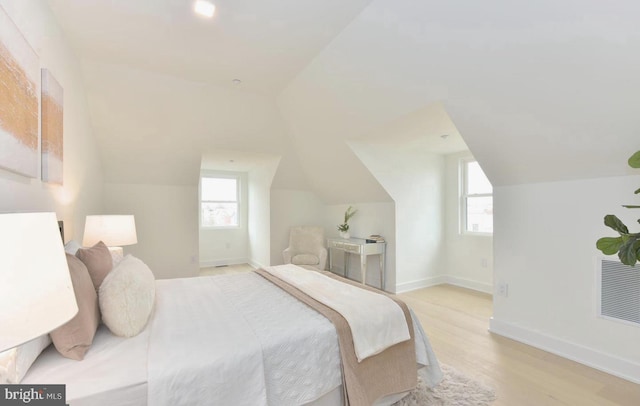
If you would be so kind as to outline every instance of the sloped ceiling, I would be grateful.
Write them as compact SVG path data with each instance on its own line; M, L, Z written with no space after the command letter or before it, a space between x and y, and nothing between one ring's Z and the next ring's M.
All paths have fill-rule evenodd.
M274 184L284 188L311 188L327 202L390 201L390 197L348 147L348 140L385 137L378 130L399 118L440 102L495 186L625 174L627 154L640 148L638 105L640 56L640 7L635 1L484 1L371 1L283 0L272 2L241 0L218 2L218 14L208 25L184 11L184 0L48 0L84 64L92 118L103 154L106 179L113 181L165 182L184 181L199 169L201 151L219 148L269 153L283 156ZM236 76L244 81L238 88L230 83Z
M400 1L373 1L283 92L281 104L299 142L316 142L315 151L329 153L334 144L313 141L323 136L341 142L380 127L398 117L440 100L473 153L495 186L501 185L627 174L625 162L630 152L640 148L640 121L636 112L640 87L640 32L637 28L640 12L637 1L619 1L614 4L591 0L562 2L544 0L533 2L490 1Z

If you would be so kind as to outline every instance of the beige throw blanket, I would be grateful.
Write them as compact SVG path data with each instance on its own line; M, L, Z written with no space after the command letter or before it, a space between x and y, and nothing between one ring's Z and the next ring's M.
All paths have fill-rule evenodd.
M403 310L411 336L410 340L399 343L376 355L367 358L359 363L355 353L353 340L349 324L338 312L319 302L292 286L262 269L257 269L257 273L328 318L334 325L338 334L343 370L343 385L346 406L370 406L378 399L388 395L413 390L417 384L417 374L413 324L409 311L406 305L394 296L360 284L339 277L329 272L321 273L349 284L378 293L386 295L397 303Z
M265 267L264 270L303 292L312 298L340 313L348 322L353 339L355 352L359 362L371 356L375 355L396 344L410 339L408 327L405 316L400 306L387 296L345 283L318 272L313 272L292 264Z

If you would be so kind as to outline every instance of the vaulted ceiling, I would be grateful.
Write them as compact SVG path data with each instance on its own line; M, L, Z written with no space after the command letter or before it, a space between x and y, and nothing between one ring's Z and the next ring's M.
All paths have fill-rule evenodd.
M93 126L101 148L106 181L130 183L195 183L202 155L220 150L281 156L273 187L311 189L326 201L339 203L390 200L389 196L351 150L347 141L384 138L383 129L390 123L407 129L406 136L386 141L401 143L425 137L433 141L416 143L428 150L445 134L461 134L495 186L625 174L625 157L640 146L638 105L640 56L640 7L636 1L521 1L309 0L218 0L215 18L205 21L191 13L191 0L47 0L82 61ZM397 120L403 116L411 119L404 125Z

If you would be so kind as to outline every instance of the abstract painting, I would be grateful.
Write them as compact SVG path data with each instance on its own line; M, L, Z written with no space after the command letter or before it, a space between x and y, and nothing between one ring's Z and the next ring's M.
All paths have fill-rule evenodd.
M4 10L0 6L0 167L30 177L37 177L38 163L38 122L40 87L40 70L38 57Z
M63 184L63 89L47 69L42 69L42 82L41 115L42 129L41 133L42 179L45 182Z

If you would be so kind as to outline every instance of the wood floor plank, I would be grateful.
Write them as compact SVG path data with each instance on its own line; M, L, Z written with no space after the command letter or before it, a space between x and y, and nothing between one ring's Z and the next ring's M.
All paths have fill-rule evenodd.
M521 343L488 332L489 319L492 313L492 300L490 295L448 285L440 285L399 295L414 311L422 324L440 361L494 388L498 397L493 406L640 406L640 386L619 378Z

